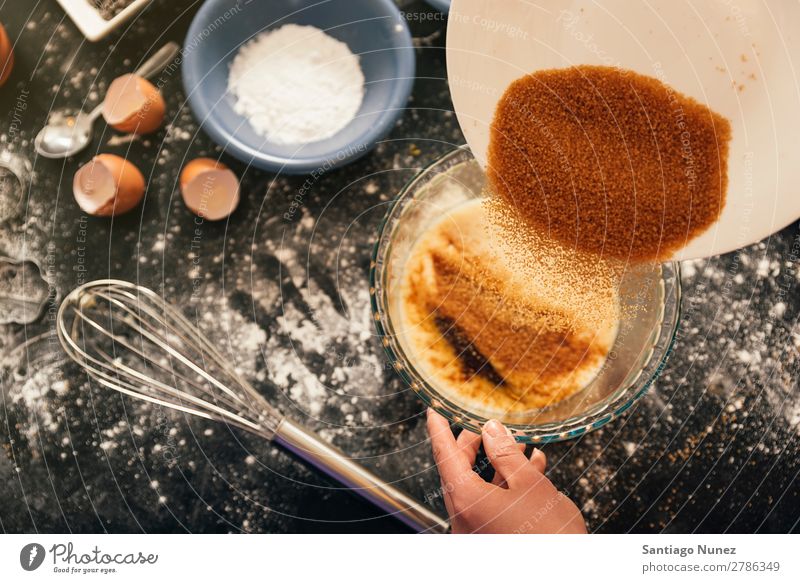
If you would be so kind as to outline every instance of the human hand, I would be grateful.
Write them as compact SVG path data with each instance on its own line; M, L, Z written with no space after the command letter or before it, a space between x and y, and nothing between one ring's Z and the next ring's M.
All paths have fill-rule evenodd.
M587 532L584 520L577 506L556 488L545 475L546 457L536 448L529 459L524 454L524 446L518 445L499 421L491 421L484 426L482 436L465 430L455 438L446 419L429 408L427 426L432 443L434 458L440 474L445 504L451 521L453 533L560 533L583 534ZM491 483L482 479L473 469L481 440L488 458L495 470L495 476Z

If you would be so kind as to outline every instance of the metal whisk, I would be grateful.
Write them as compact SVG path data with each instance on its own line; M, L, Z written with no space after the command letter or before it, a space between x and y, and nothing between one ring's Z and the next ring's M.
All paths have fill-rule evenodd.
M58 312L57 327L59 339L67 354L100 384L132 397L239 428L278 443L418 531L425 532L444 532L450 527L446 521L409 496L388 484L300 425L286 418L236 372L228 359L178 310L150 289L120 280L97 280L76 288L63 301Z

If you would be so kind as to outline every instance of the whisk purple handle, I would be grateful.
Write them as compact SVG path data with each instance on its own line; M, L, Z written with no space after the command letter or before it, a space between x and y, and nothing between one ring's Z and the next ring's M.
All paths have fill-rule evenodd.
M449 523L414 499L387 483L371 472L349 459L341 452L301 426L288 419L284 418L276 429L273 439L280 444L331 477L338 481L418 532L433 533L443 533L449 531Z
M419 532L441 533L449 529L448 523L423 505L385 482L303 427L285 418L249 383L239 376L227 358L176 308L150 289L128 282L113 280L100 280L85 284L69 293L62 303L57 316L59 339L66 353L101 385L125 395L250 432L263 438L275 441L395 517Z

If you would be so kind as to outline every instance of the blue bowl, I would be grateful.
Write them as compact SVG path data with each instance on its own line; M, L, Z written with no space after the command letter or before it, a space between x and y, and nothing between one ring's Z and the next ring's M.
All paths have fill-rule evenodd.
M450 8L451 0L427 0L428 3L438 10L444 13L448 13Z
M182 76L190 107L206 133L228 153L248 164L270 171L297 174L309 173L317 169L341 166L362 156L390 131L403 110L412 87L415 73L414 49L408 26L391 0L278 0L243 2L239 0L206 0L191 24L184 46ZM355 118L337 134L323 141L302 145L275 144L256 133L244 117L234 111L232 98L227 91L229 66L239 47L257 34L289 23L314 26L348 45L351 51L359 56L365 79L365 92L361 107Z

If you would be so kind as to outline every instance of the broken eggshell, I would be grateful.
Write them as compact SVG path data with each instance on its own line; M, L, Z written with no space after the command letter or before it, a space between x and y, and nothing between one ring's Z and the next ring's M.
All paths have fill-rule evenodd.
M142 77L134 74L127 74L115 79L109 87L104 100L102 114L107 123L116 130L127 133L146 134L156 131L161 125L163 121L166 107L163 98L157 88L151 83Z
M238 178L228 167L216 160L209 158L199 158L191 161L183 168L180 177L180 186L183 199L188 208L199 217L212 221L220 220L226 218L237 208L240 197L240 188Z
M137 206L143 197L145 189L145 179L136 166L119 156L111 154L100 154L76 171L73 182L73 193L76 201L82 210L91 215L98 216L111 216L124 214Z

